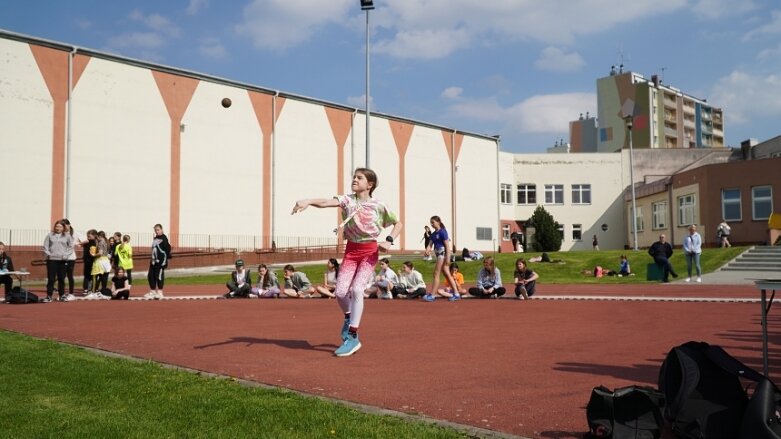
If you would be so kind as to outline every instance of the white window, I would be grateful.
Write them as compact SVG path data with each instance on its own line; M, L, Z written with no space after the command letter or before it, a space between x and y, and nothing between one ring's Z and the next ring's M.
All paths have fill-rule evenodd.
M695 223L694 215L695 199L694 194L689 194L678 198L679 216L679 226L687 226Z
M537 205L536 196L536 185L532 184L517 184L517 204L522 205Z
M636 214L637 228L637 232L642 232L644 229L643 211L642 206L637 206ZM630 206L628 214L629 213L628 219L629 223L630 233L632 232L634 225L632 221L632 210Z
M759 186L755 187L752 187L752 220L764 220L768 219L773 211L772 194L772 186Z
M492 240L492 229L489 227L477 227L476 230L476 239L479 240L485 240L489 241Z
M722 218L727 221L741 221L742 217L741 194L739 189L722 189Z
M652 203L652 226L653 230L664 229L668 226L666 224L667 212L667 201L663 202Z
M511 204L512 202L511 197L511 193L512 185L510 184L506 184L502 183L500 189L500 195L501 203L504 204Z
M559 224L558 226L558 230L562 241L564 240L564 234L565 230L564 229L564 225Z
M510 241L510 236L511 234L510 229L510 225L508 224L503 224L502 227L502 239L505 241Z
M572 240L575 241L581 241L582 239L582 225L580 224L573 224L572 227Z
M545 204L563 204L563 185L545 185Z
M572 204L591 204L591 184L572 184Z

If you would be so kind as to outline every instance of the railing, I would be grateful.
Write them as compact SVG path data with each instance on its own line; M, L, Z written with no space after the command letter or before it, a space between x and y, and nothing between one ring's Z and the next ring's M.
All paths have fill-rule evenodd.
M250 251L266 249L293 249L317 247L333 247L337 245L337 237L278 236L273 238L259 235L192 234L183 234L176 236L169 236L175 249L206 251L229 249L240 251ZM9 247L30 247L41 246L50 230L38 229L0 229L0 241ZM154 235L153 232L123 232L131 237L131 244L136 248L142 248L151 244Z

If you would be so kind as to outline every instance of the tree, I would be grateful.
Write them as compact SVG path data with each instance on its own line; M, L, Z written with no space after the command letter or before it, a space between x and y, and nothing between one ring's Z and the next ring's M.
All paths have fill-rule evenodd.
M532 245L533 249L537 252L541 252L556 251L560 250L562 238L559 231L560 225L554 219L551 214L546 211L543 206L538 206L529 220L529 222L535 229L534 239Z

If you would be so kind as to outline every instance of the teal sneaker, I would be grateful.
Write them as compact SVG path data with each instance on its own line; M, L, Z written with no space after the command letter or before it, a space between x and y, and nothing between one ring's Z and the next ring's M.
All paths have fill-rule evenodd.
M423 296L423 300L427 302L432 302L435 300L435 296L434 296L431 294L427 294Z
M343 324L341 331L341 338L343 342L347 340L348 336L350 323L350 318L345 318Z
M456 292L457 293L453 293L452 297L449 298L449 301L456 301L461 299L461 295L460 294Z
M348 334L347 338L345 340L341 346L334 352L335 355L341 357L349 356L353 354L362 347L357 334L353 335Z

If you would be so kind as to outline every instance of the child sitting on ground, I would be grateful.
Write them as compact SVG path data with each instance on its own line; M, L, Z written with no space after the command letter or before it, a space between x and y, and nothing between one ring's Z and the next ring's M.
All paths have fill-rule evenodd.
M128 300L131 287L130 281L126 274L125 270L121 267L118 267L115 272L115 276L111 280L112 283L111 288L111 300Z
M458 291L453 291L452 287L444 288L440 288L437 292L437 294L443 297L447 297L451 301L459 300L463 294L466 294L466 290L467 289L463 288L464 280L463 274L459 271L459 267L456 263L452 263L449 268L451 275L458 287Z
M317 291L315 289L304 272L296 271L293 265L288 264L283 268L285 281L283 293L289 297L308 298Z
M235 264L236 269L231 274L231 280L225 286L230 290L223 296L226 298L248 298L251 291L251 277L250 270L245 269L244 262L242 259L236 259Z

